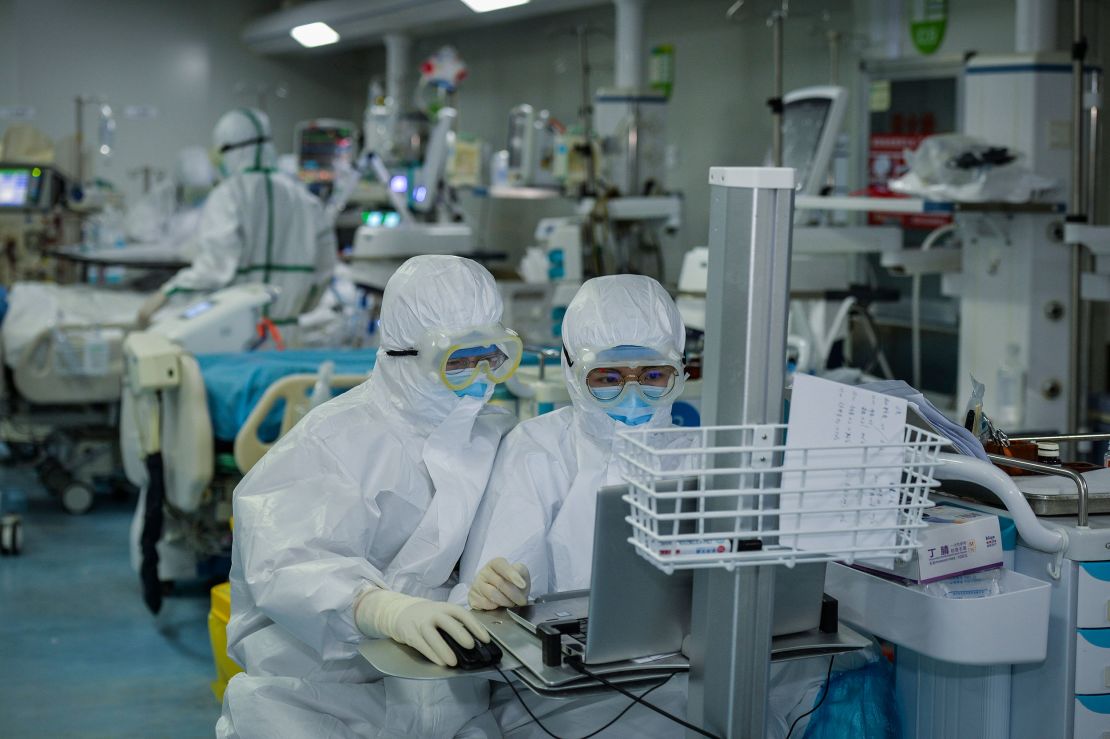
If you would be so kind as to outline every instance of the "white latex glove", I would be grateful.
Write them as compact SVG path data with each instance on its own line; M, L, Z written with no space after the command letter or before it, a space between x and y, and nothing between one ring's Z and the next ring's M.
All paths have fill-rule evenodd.
M138 328L144 330L149 327L153 315L162 307L167 303L168 295L164 291L158 290L143 303L138 314L136 322Z
M474 648L476 638L487 644L490 640L488 632L474 616L461 606L414 597L391 591L373 588L361 597L355 608L356 625L362 633L372 638L390 638L397 642L414 648L436 665L453 667L457 665L457 657L436 629L442 629L464 648Z
M527 605L530 588L530 573L523 563L510 564L506 559L499 557L488 562L478 573L468 593L468 602L473 610L493 610L501 607L522 606Z

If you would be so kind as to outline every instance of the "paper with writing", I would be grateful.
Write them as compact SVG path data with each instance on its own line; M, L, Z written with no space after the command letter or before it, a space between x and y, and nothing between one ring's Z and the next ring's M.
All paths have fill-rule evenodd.
M784 492L780 497L782 544L809 551L832 553L894 547L896 540L894 528L898 522L899 489L904 450L899 446L877 448L873 445L902 444L908 406L905 400L806 375L797 375L794 380L784 459L785 470L781 481ZM872 555L863 555L857 558L879 564L892 562L891 552L877 551ZM800 451L812 447L843 447L835 449Z

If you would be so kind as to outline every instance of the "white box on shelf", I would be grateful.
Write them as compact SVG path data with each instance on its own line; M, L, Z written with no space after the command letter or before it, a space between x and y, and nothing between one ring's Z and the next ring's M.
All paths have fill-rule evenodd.
M880 573L889 573L909 582L923 584L968 574L1003 567L1003 551L999 522L996 516L954 506L939 505L924 511L922 519L928 526L918 532L918 545L908 562L896 561L891 569L867 562L866 567Z

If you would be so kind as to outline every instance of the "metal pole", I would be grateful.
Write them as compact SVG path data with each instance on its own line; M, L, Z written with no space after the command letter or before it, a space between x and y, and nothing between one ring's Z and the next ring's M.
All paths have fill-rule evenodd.
M1072 86L1072 159L1068 223L1086 223L1084 184L1084 126L1083 113L1084 91L1084 61L1087 49L1082 23L1082 0L1073 0ZM1080 387L1082 375L1081 366L1083 357L1081 327L1081 281L1083 262L1083 247L1081 243L1070 244L1069 344L1070 348L1068 427L1067 431L1074 434L1080 430L1083 420L1085 404Z
M76 109L76 130L75 139L77 160L76 163L76 179L79 186L83 187L84 183L84 173L83 150L84 140L83 113L84 99L80 96L75 97Z
M782 419L791 234L793 218L794 170L781 168L711 168L710 173L711 197L703 402L706 425L727 425L780 423ZM737 571L707 570L695 573L690 648L691 667L688 712L693 723L728 739L763 739L768 688L775 567L741 567Z
M644 57L643 52L645 35L644 26L644 0L614 0L616 10L615 27L615 86L624 91L631 91L638 94L642 91L644 76Z
M582 154L587 166L586 179L586 194L595 195L597 191L596 174L593 143L594 139L592 94L591 87L591 70L588 45L589 38L588 27L584 25L579 25L576 30L578 38L580 68L581 74L581 100L579 112L579 117L585 142L585 148Z
M770 102L773 119L772 142L772 164L776 167L781 167L783 163L783 101L783 27L785 16L785 11L775 11L769 21L772 26L773 50L773 96Z
M386 96L391 102L396 115L407 112L411 103L411 87L409 70L412 42L410 37L402 33L389 33L384 36L386 55Z
M1089 221L1098 223L1097 204L1097 164L1099 153L1098 141L1101 106L1102 76L1101 70L1091 70L1086 73L1089 79L1088 98L1086 105L1088 109L1087 149L1086 192L1086 214Z
M839 82L840 44L842 37L842 32L835 30L828 30L827 35L829 45L830 69L830 85L837 86Z

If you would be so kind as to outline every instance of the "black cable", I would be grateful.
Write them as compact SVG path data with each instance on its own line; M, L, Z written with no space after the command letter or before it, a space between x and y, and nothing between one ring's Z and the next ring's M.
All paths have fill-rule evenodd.
M639 696L632 695L633 701L611 720L596 730L578 739L591 739L612 726L630 710L650 694L670 681L678 672L678 671L669 674L660 682L647 690ZM518 701L535 724L545 733L553 739L562 739L547 729L532 711L518 691L512 681L501 669L499 665L493 665L512 690Z
M790 738L799 721L809 716L819 709L823 703L829 692L829 684L834 660L836 655L833 655L830 659L827 673L821 696L815 705L807 712L799 716L793 721L787 734L786 739Z
M600 682L607 687L640 702L647 708L694 732L711 739L720 739L715 735L710 733L693 724L686 721L650 703L640 701L638 697L603 677L591 671L577 658L567 658L566 663L576 670Z

